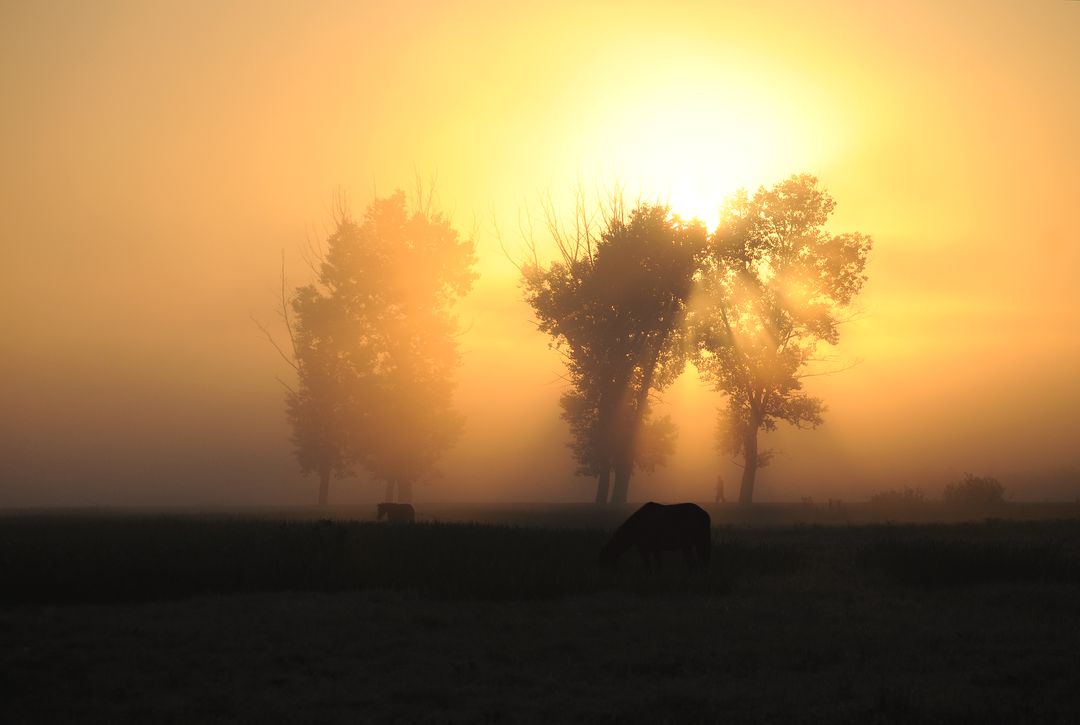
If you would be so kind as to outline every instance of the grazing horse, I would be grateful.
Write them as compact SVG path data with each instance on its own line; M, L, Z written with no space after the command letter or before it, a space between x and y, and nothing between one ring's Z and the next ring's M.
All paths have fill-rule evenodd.
M381 520L385 518L388 522L395 523L415 523L415 512L413 506L409 504L385 503L379 503L377 509L377 520Z
M606 566L614 566L625 551L636 546L644 560L660 566L662 551L681 550L688 565L708 564L711 552L711 518L705 510L693 503L666 505L648 502L632 514L616 531L600 553L600 562Z

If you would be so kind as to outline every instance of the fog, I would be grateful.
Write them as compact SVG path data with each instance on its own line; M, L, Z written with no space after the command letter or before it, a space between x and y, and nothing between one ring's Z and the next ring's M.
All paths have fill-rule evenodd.
M7 3L0 11L0 194L3 307L0 403L0 506L310 504L319 482L301 477L291 450L282 383L291 373L250 318L276 326L282 259L290 288L313 278L301 251L330 233L334 195L344 191L357 214L375 197L426 179L460 233L475 238L479 278L462 304L457 406L467 419L461 440L442 460L442 477L416 490L417 501L589 501L595 483L576 476L557 399L565 388L562 365L522 300L513 257L546 195L562 210L579 184L594 194L614 183L711 223L725 195L804 172L816 174L839 204L829 228L873 235L867 283L833 353L844 372L807 381L830 408L814 432L782 428L762 441L781 453L759 476L757 500L862 499L885 487L918 486L933 494L966 471L998 476L1016 500L1080 498L1077 411L1080 407L1080 238L1074 213L1080 181L1080 7L1075 3L974 2L879 5L768 3L716 10L713 3L646 4L504 3L107 3L83 4ZM657 406L679 425L678 448L666 467L632 480L631 500L710 499L718 472L734 485L739 469L713 449L713 429L720 398L689 369ZM332 483L333 503L376 501L382 486L361 476Z

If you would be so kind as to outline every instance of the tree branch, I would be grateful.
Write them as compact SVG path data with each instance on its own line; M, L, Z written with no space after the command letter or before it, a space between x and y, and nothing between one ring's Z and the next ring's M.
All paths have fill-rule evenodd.
M843 367L832 370L810 373L806 373L794 376L800 380L806 378L823 376L835 374L849 370L861 364L864 361L860 359L855 361L850 364Z
M274 348L285 362L296 371L299 371L299 364L288 356L277 343L268 329L251 314L249 317L266 339Z

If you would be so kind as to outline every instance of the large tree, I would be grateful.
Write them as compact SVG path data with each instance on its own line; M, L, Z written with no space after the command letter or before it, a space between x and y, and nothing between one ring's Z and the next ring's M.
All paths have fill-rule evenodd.
M703 376L727 396L727 408L719 412L718 441L722 449L742 458L743 472L739 497L741 504L751 504L757 470L768 463L770 452L758 449L758 433L775 429L779 421L812 428L822 423L823 401L806 393L802 383L821 343L837 345L842 314L865 282L864 270L871 245L870 237L856 233L833 235L823 229L836 204L811 175L796 175L770 189L761 188L751 197L742 190L726 205L702 266L692 323L696 349L696 365Z
M684 222L662 205L641 204L626 214L619 203L613 204L597 238L581 223L571 243L555 235L562 258L546 267L535 261L522 267L525 297L537 316L539 329L553 337L553 344L563 352L571 389L562 399L563 417L570 423L579 473L597 477L597 503L613 502L625 504L634 468L658 466L672 447L674 432L669 420L649 422L650 394L667 386L684 369L686 357L682 341L683 319L698 259L706 240L706 231L699 222Z
M303 474L316 473L320 480L318 500L321 507L328 504L331 473L343 478L352 473L347 448L346 407L350 379L344 358L339 354L338 331L344 329L343 316L328 297L323 295L312 285L297 290L291 301L296 323L290 325L294 356L291 362L297 373L297 386L286 394L286 413L292 428L294 451ZM350 231L339 224L337 234ZM287 306L285 312L286 323L290 322Z
M318 471L321 480L320 503L326 504L329 475L347 473L352 465L364 468L373 478L386 482L386 501L411 501L413 484L433 475L438 458L455 442L462 422L452 405L453 376L459 361L455 338L457 323L452 304L469 290L475 277L473 242L462 239L445 218L426 207L409 210L403 192L373 201L360 222L340 212L314 283L297 289L291 300L295 321L293 337L299 384L286 398L297 456L303 471Z

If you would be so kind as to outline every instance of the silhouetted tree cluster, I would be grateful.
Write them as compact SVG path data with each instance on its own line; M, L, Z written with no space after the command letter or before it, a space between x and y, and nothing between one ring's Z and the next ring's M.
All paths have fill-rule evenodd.
M821 343L836 345L843 311L862 288L871 239L859 233L832 235L823 229L836 204L811 175L797 175L751 196L743 190L725 205L720 223L711 235L699 220L683 220L663 204L640 203L627 211L618 193L595 225L579 196L571 230L562 227L553 208L547 207L548 226L560 255L552 264L541 264L534 245L531 261L520 266L525 298L535 313L538 327L564 356L569 388L560 400L579 474L597 478L596 503L626 503L632 473L661 466L673 450L677 431L669 418L652 416L653 397L672 383L691 361L727 402L718 424L718 448L742 458L741 504L751 503L757 470L768 463L771 452L758 449L758 432L774 430L780 421L811 428L823 422L824 402L804 392L802 383ZM289 302L296 323L290 327L299 382L286 401L300 468L320 476L320 504L327 501L330 477L361 468L386 484L386 501L410 501L413 483L431 477L438 459L458 437L462 419L452 408L453 374L458 362L452 304L472 286L473 242L462 241L446 219L427 208L409 210L401 193L372 202L360 222L340 211L313 284L298 288Z
M650 470L661 464L673 448L675 430L669 419L650 420L650 394L668 386L685 367L684 318L699 260L705 246L706 230L700 222L684 222L662 205L641 204L627 213L616 199L596 236L582 219L572 237L563 235L552 221L551 227L562 258L546 267L535 261L522 267L525 297L535 312L540 330L550 335L565 358L571 388L562 398L563 416L570 426L579 473L598 478L596 502L609 501L618 503L627 501L630 478L636 467Z
M758 431L772 431L781 420L805 428L819 425L825 408L822 401L805 393L801 381L820 343L837 344L840 314L862 287L871 239L861 234L829 235L823 227L836 204L811 175L799 175L751 196L741 191L726 205L720 224L710 237L700 221L683 221L664 205L641 204L626 214L618 197L605 214L600 235L594 235L579 199L573 231L563 232L549 210L549 228L562 257L545 267L536 259L522 267L525 299L534 309L539 327L564 354L571 389L562 397L563 416L569 423L580 474L598 477L597 503L608 501L608 483L614 474L611 502L625 502L632 470L660 466L673 447L675 431L668 419L649 421L649 395L670 385L691 357L704 378L727 397L727 409L721 412L718 438L721 449L743 458L740 503L750 504L757 470L768 463L770 452L758 450Z
M432 476L438 458L456 441L463 420L452 407L453 375L458 363L452 304L469 290L475 277L473 242L461 239L445 218L427 208L408 209L403 192L373 201L359 222L344 210L339 211L314 283L296 289L290 301L295 323L290 327L299 385L287 394L287 414L293 428L293 441L302 472L317 472L320 478L319 503L327 504L330 474L347 475L357 466L386 484L386 501L410 501L413 484Z

